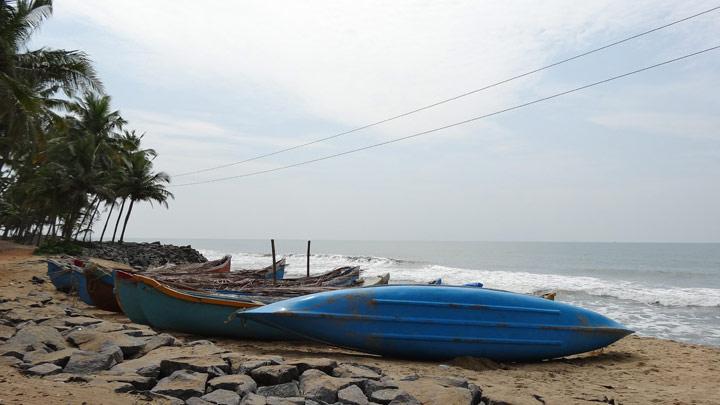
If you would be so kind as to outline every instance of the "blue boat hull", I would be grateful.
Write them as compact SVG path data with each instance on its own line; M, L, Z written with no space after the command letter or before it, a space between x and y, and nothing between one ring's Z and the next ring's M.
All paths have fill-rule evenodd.
M333 291L304 296L240 312L238 316L281 328L318 341L333 345L385 356L420 359L439 360L465 356L481 357L502 361L531 361L560 357L594 350L608 345L632 332L620 324L592 311L536 297L502 291L470 287L434 286L413 285L409 286L385 286Z
M191 302L168 295L144 283L118 276L116 271L115 278L115 293L119 304L125 314L134 322L148 325L159 329L172 330L199 335L261 340L287 340L291 335L286 332L268 325L234 317L230 319L237 309L236 307L197 302ZM212 298L226 300L233 300L226 295L220 296L210 293L204 293L199 291L185 292L180 291L184 294L202 298Z
M68 263L64 265L60 262L48 260L48 275L53 285L59 290L68 293L76 293L85 304L94 305L94 303L88 292L87 285L87 281L82 269Z

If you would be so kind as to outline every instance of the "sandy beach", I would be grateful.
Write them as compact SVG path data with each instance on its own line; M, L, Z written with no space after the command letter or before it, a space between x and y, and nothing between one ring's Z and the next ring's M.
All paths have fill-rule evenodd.
M600 352L543 362L522 364L497 364L477 359L457 359L448 363L419 362L381 358L310 343L294 342L259 342L208 338L218 346L250 357L281 356L287 360L303 358L327 358L379 367L389 376L398 380L410 375L419 375L421 379L400 382L401 387L424 403L440 403L449 405L446 400L438 398L432 384L424 383L425 377L460 376L478 385L486 397L498 403L527 404L591 404L595 403L630 404L716 404L720 402L717 388L720 384L720 348L643 337L629 336ZM95 381L85 382L58 382L48 378L25 377L4 358L0 360L0 404L47 404L51 403L90 404L144 403L148 399L135 395L114 393L112 386ZM49 294L56 303L77 308L80 313L117 323L129 323L123 316L98 310L54 290L49 282L37 284L30 282L33 276L45 278L46 266L41 257L31 255L32 249L3 242L1 246L0 267L0 294L6 310L33 292ZM196 337L169 332L182 340L202 339L207 337Z

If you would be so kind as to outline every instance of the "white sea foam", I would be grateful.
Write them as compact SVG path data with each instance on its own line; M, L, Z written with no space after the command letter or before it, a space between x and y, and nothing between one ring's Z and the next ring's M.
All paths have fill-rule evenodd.
M390 272L392 282L402 282L423 283L439 277L447 284L463 284L471 282L482 282L486 287L524 293L550 289L560 291L586 294L599 297L608 297L648 304L675 307L693 306L702 307L720 307L720 289L710 288L686 288L672 287L660 288L647 285L635 281L609 280L593 277L517 272L467 269L403 261L381 257L332 255L320 254L311 256L311 274L318 274L340 266L360 266L366 276L375 276ZM264 267L272 263L269 255L259 254L235 253L233 257L233 269ZM287 259L286 273L288 277L300 277L306 273L306 257L302 255L289 255ZM201 252L209 258L216 258L223 255L219 252L205 250Z

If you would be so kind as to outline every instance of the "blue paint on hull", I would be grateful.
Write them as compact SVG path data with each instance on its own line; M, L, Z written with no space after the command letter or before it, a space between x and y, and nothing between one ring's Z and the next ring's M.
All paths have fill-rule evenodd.
M48 260L48 275L53 285L59 290L68 293L76 293L84 303L94 306L94 302L88 294L87 283L83 270L71 264L52 260Z
M595 312L565 304L527 295L473 287L412 285L372 287L325 292L287 300L241 312L238 316L288 330L311 339L342 347L385 356L419 359L439 360L465 356L482 357L502 361L532 361L560 357L594 350L608 345L632 332L620 324Z
M126 279L115 276L115 289L116 297L123 311L133 322L144 324L161 329L172 330L199 335L262 340L287 340L296 336L271 326L235 317L229 321L230 316L236 312L236 307L186 301L168 295L150 286L130 279ZM215 294L193 291L190 295L233 301L233 298L226 295L219 296ZM235 301L248 301L239 297Z

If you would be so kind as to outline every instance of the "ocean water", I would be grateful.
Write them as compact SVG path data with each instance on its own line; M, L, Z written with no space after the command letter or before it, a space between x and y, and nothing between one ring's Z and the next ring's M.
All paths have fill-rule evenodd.
M556 290L558 294L556 299L596 311L623 323L641 335L709 345L720 346L720 244L615 243L496 242L340 241L320 241L312 241L311 274L317 274L344 265L359 265L367 276L391 273L391 283L423 283L439 277L447 284L460 284L480 281L487 287L523 293L531 293L542 290ZM271 263L269 240L235 240L175 239L164 243L190 244L210 259L218 258L225 254L233 254L233 269L267 266ZM276 240L277 257L288 257L287 277L302 277L306 270L306 241L292 240Z

